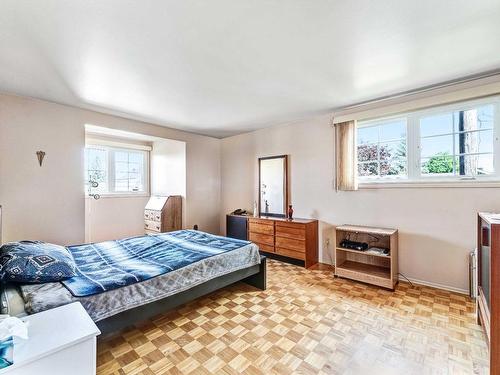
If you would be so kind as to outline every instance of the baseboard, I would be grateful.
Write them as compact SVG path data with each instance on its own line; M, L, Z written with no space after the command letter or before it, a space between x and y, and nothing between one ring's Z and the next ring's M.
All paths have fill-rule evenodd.
M450 286L442 284L425 281L412 278L407 278L411 283L420 285L427 286L439 289L455 292L460 294L469 295L469 290L467 289L463 289ZM399 279L401 281L406 281L405 277L400 276Z

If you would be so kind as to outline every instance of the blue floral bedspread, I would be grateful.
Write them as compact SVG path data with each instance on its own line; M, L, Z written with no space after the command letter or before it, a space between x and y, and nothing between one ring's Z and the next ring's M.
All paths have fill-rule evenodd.
M236 239L212 235L204 232L189 230L182 230L156 235L148 235L98 243L73 246L69 247L77 266L77 276L62 281L63 285L75 296L80 297L87 296L111 290L142 281L167 273L203 259L228 252L250 244L250 242Z

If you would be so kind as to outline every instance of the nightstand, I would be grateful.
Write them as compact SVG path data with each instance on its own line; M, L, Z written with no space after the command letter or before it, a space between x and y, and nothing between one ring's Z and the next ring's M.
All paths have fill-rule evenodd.
M0 374L19 375L40 374L63 375L92 375L96 373L96 337L101 333L80 303L76 302L22 318L22 320L29 322L28 334L29 340L14 340L14 364L4 369L0 370Z

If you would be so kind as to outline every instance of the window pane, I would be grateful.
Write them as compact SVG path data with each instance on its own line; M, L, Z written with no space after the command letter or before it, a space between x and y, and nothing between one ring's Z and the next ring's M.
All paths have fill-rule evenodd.
M431 157L442 154L446 154L453 155L454 151L453 146L453 135L448 135L444 136L439 136L428 138L421 138L421 157Z
M124 162L117 162L119 161L115 162L115 173L118 174L123 173L127 174L129 169L129 167L128 163Z
M493 105L486 105L473 109L461 111L454 112L454 128L456 132L463 131L467 131L485 129L492 129L494 120L494 109Z
M137 163L129 163L129 172L132 173L139 173L141 169L141 166Z
M491 129L493 128L494 120L494 106L492 105L488 105L484 106L478 107L477 112L479 124L479 128L482 129Z
M477 165L477 175L489 175L494 174L494 155L492 154L488 154L484 155L479 155Z
M372 144L378 142L378 127L376 126L370 126L368 127L359 127L357 130L357 141L358 145L366 144L368 143Z
M377 176L378 174L378 163L376 162L370 162L366 163L358 163L358 175L361 176Z
M128 180L129 176L128 171L122 172L115 171L115 180L121 180L125 181Z
M128 162L128 153L126 152L119 151L115 151L115 161L118 162Z
M133 163L142 164L143 162L143 156L145 156L141 153L130 153L129 156L129 162Z
M124 192L128 191L128 180L115 180L115 191L118 192Z
M143 152L133 151L115 151L115 192L133 192L144 191L144 164L145 158Z
M454 160L452 155L443 153L439 153L430 158L421 158L421 173L427 175L453 175L454 171Z
M376 160L378 159L378 147L375 143L371 145L362 145L358 146L358 160L359 162Z
M422 137L424 137L442 134L449 134L453 132L453 113L444 113L446 114L441 114L425 117L420 120L420 133Z
M381 124L380 129L380 141L399 140L406 137L406 122L403 120L399 120L391 122Z
M493 152L493 130L484 130L486 131L469 132L465 132L459 133L455 135L456 152L457 154L482 153L488 153Z
M380 176L407 176L407 166L406 159L397 158L392 160L384 161L380 162Z
M494 173L493 164L493 154L485 154L481 155L463 155L458 157L458 166L459 174L463 176L489 175Z
M108 192L108 182L107 159L107 150L103 149L89 147L85 149L85 188L87 192L94 193L104 193ZM90 182L97 183L97 187L90 187Z
M387 160L395 158L406 158L406 139L401 141L389 142L384 142L379 145L380 160Z
M407 127L406 118L398 118L400 119L383 120L378 123L365 127L362 126L358 128L358 176L363 177L407 176Z

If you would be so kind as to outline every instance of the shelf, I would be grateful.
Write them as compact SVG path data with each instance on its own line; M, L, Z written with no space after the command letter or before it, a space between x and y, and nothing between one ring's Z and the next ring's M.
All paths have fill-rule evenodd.
M368 275L373 277L377 277L385 279L390 279L391 277L390 268L373 265L354 261L346 260L341 264L337 266L337 268L357 272Z
M377 257L390 259L392 257L389 255L382 255L370 253L368 253L365 251L361 251L344 248L338 247L335 249L338 250L353 253L361 255L369 256L373 256Z
M396 233L397 231L396 229L386 228L379 228L362 226L350 225L344 225L336 227L336 230L345 232L364 233L376 235L390 236Z
M350 279L394 290L395 285L398 281L398 229L367 227L369 226L343 225L336 228L335 259L337 266L335 270L336 276ZM341 246L342 240L351 240L370 244L371 247L375 247L388 249L389 253L386 255L346 248Z

